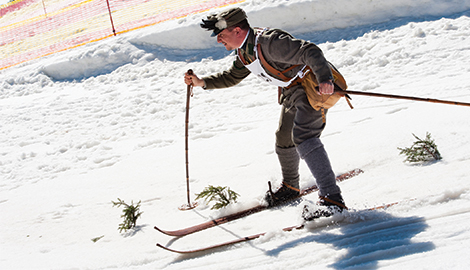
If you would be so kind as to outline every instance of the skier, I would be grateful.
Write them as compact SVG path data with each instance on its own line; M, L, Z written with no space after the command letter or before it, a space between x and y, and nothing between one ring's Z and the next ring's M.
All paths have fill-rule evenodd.
M283 178L282 185L274 192L268 191L265 198L270 207L278 205L287 200L297 197L300 191L299 184L299 165L300 157L304 160L316 180L319 190L319 205L326 206L319 210L321 215L331 215L346 208L326 151L320 139L320 135L325 127L325 119L326 109L314 109L309 101L304 86L299 82L305 75L308 66L318 81L318 92L323 96L328 97L334 93L333 75L331 69L320 48L314 44L300 39L296 39L287 32L277 29L265 29L253 28L249 25L246 14L241 8L232 8L217 14L208 16L206 20L202 20L201 27L209 31L213 31L212 35L229 51L236 50L237 57L230 69L211 76L200 78L195 74L185 74L184 80L186 84L209 89L224 88L236 85L251 73L279 87L279 98L282 108L279 124L276 134L276 151L280 163Z

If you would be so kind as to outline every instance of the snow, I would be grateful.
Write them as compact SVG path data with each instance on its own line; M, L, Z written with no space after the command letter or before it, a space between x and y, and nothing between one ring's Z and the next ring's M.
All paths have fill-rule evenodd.
M182 79L185 71L191 68L200 76L227 69L235 58L198 26L201 19L213 10L164 23L42 58L0 71L0 238L0 269L378 269L465 269L469 267L470 215L470 141L468 120L470 111L468 107L352 95L353 111L342 99L328 114L328 124L322 137L336 174L356 168L362 168L365 173L340 183L346 203L352 210L338 216L309 224L306 229L283 233L282 228L300 223L302 206L317 201L316 194L309 195L299 204L271 210L176 240L153 230L154 224L165 229L177 229L255 205L262 200L269 180L278 185L282 179L274 150L274 136L280 110L276 89L252 76L234 88L206 91L195 87L190 109L190 187L192 199L208 185L227 186L241 195L237 203L217 212L202 204L194 210L181 211L177 208L186 203L184 140L186 89ZM314 1L248 0L240 4L247 12L252 25L283 28L320 46L329 60L345 75L351 90L469 102L470 78L470 1L417 0L413 1L358 0ZM419 165L405 163L397 148L410 147L414 140L413 134L424 138L430 132L444 159ZM268 234L252 241L192 256L180 256L155 247L156 242L178 249L187 250L262 232ZM142 201L142 215L135 230L119 233L122 209L111 206L118 198L131 202ZM316 182L302 162L300 184L304 187ZM363 209L394 202L401 202L385 210L368 211Z

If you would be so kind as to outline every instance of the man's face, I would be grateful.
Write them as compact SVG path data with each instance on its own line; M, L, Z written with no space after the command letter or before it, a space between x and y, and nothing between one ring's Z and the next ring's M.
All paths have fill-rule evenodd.
M242 40L240 40L240 28L236 27L236 28L229 30L231 29L225 29L217 35L217 41L218 43L222 43L226 48L229 52L230 51L240 47L241 45Z

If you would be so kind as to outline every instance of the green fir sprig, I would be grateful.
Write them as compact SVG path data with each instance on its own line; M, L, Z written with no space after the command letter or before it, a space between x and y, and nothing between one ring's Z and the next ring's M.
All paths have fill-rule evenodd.
M102 236L96 237L91 239L91 241L93 241L95 243L100 240L105 236L103 234Z
M123 223L119 224L118 228L120 232L125 231L126 231L135 227L137 219L140 217L143 212L140 212L140 207L141 201L139 201L135 206L132 200L130 205L126 203L122 200L118 198L118 202L116 202L112 201L113 205L114 208L114 206L121 207L119 206L124 206L123 213L124 214L120 216L124 219Z
M219 187L221 186L215 187L210 185L204 189L201 193L197 194L196 200L204 198L207 204L215 200L216 203L212 206L211 210L216 209L220 209L225 207L231 203L236 203L239 194L233 191L227 187Z
M412 163L413 162L424 162L434 160L438 160L442 159L441 155L438 150L437 146L431 138L431 134L427 132L426 134L426 138L423 140L418 137L414 134L411 134L417 139L410 148L397 148L400 150L400 154L406 155L405 161Z

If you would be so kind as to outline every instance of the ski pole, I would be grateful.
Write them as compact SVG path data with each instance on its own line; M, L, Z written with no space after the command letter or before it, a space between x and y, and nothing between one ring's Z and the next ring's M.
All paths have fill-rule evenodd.
M453 101L434 99L429 98L425 98L406 96L395 95L385 94L366 92L355 91L347 90L341 90L336 92L343 94L359 95L366 96L379 97L388 98L401 99L417 101L422 101L434 103L448 104L453 105L466 106L470 106L470 103Z
M179 208L181 210L189 210L194 208L198 205L195 203L191 204L190 197L189 176L189 115L190 103L190 99L193 95L193 85L191 84L187 86L186 111L185 124L185 147L186 169L186 176L187 192L187 196L188 204L184 205ZM191 75L193 74L193 70L189 69L187 74Z

